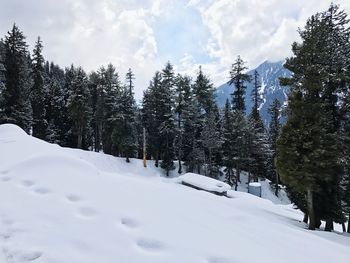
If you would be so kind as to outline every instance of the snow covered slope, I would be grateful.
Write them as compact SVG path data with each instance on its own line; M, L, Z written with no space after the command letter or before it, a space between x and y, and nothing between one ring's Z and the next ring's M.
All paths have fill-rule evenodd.
M142 167L142 161L133 160L130 165L119 159L100 154L69 149L46 143L26 135L22 130L12 125L0 125L0 263L15 263L20 262L51 263L142 263L200 263L299 262L349 262L350 254L350 237L335 233L309 232L299 220L303 217L299 211L295 210L289 205L276 205L269 201L241 192L230 192L232 199L193 189L177 183L175 179L168 179L159 176L159 171L151 166L146 169Z

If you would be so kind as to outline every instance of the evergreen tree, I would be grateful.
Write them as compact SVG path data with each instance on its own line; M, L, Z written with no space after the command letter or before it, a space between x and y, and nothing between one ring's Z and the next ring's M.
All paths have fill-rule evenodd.
M104 88L104 108L103 112L104 116L103 119L104 119L102 135L102 139L103 149L104 153L118 155L118 153L114 143L113 144L112 136L117 120L122 119L121 104L121 97L122 89L118 74L115 68L112 64L109 64L106 69L102 67L100 70L100 73L102 77L102 84Z
M94 150L98 153L102 148L102 135L104 119L103 120L104 114L104 91L102 83L102 79L101 75L97 72L92 72L89 77L89 86L91 97L91 105L92 115L91 124L93 136L93 140Z
M280 121L280 113L281 105L278 99L275 99L273 103L270 105L269 109L269 113L271 117L271 119L269 129L269 139L270 145L271 155L269 159L269 168L271 176L270 178L275 181L275 195L278 196L279 184L279 177L277 171L276 173L275 160L277 153L277 140L280 133L281 126Z
M248 161L249 171L253 173L254 177L254 181L258 181L258 177L266 177L267 166L268 150L268 141L263 122L260 115L259 109L261 101L260 94L260 86L259 75L256 70L254 73L254 85L251 96L252 94L253 107L251 113L249 117L249 124L250 128L247 140L249 155Z
M12 29L5 38L5 58L4 62L5 70L5 87L3 91L3 101L4 115L1 122L9 122L17 124L29 134L32 124L32 109L30 101L30 91L32 84L30 61L27 45L25 41L25 37L18 27L14 24Z
M174 73L172 65L168 62L162 72L162 77L161 90L159 94L159 105L161 110L159 132L162 142L164 148L165 146L164 152L162 158L161 168L166 169L166 175L169 176L169 171L175 169L174 162L175 155L174 148L175 128L173 110L173 103L172 98L175 81Z
M327 118L330 115L326 111L322 103L316 103L305 100L300 92L298 92L290 97L289 102L289 114L287 123L283 128L277 144L278 153L277 160L277 169L282 178L285 183L294 189L307 195L307 213L310 219L309 224L309 229L315 229L316 225L315 209L314 204L315 199L314 194L321 191L320 182L331 182L334 171L338 171L338 158L337 153L339 150L337 138L334 133L329 133L328 128L329 124Z
M155 166L158 167L161 151L161 142L160 135L158 129L160 125L160 121L159 117L161 114L160 104L158 102L159 97L157 96L160 92L162 79L160 72L156 72L148 88L144 93L142 104L142 121L143 125L146 129L147 133L147 153L149 157L155 159Z
M230 71L230 79L228 82L229 86L230 85L234 84L234 88L235 88L234 92L232 94L232 105L234 110L244 112L245 110L245 98L246 82L250 82L251 78L248 74L244 73L244 71L248 68L244 66L245 62L242 60L240 56L238 56L236 60L232 65L232 67Z
M313 133L309 130L315 129L319 129L321 134L313 139L322 138L329 136L333 138L333 145L338 147L340 122L338 96L344 81L345 71L344 59L348 56L344 51L348 45L348 35L349 29L346 25L348 22L346 18L346 14L332 4L327 11L314 15L308 20L304 30L299 31L302 39L303 43L294 43L292 49L295 56L287 59L286 67L294 73L291 79L283 79L283 84L291 86L295 95L291 98L297 101L303 106L310 111L315 110L319 110L323 112L323 116L315 114L319 119L312 119L304 132ZM333 221L341 222L345 219L340 204L340 198L341 194L340 183L342 175L339 163L341 153L340 148L333 152L330 148L329 152L324 152L324 156L317 156L319 161L318 169L320 170L319 176L326 171L329 173L320 178L314 175L310 175L317 184L310 189L299 188L299 191L308 191L308 210L312 210L312 214L309 213L310 221L309 228L314 229L316 221L322 219L326 220L326 226L325 230L329 231L332 229ZM311 149L319 154L318 150L325 150L321 147L328 147L327 145L308 143L315 148ZM325 155L334 162L332 164L327 162L322 163ZM307 137L304 138L299 135L300 140L312 140ZM295 113L302 115L303 113L294 108ZM309 153L298 153L302 156ZM327 121L327 126L322 123ZM313 169L317 170L317 164ZM299 125L293 122L292 125ZM327 116L327 120L323 119Z
M211 111L206 119L201 135L201 139L204 149L207 151L208 155L206 162L207 166L205 170L205 174L210 177L217 178L219 173L219 165L215 162L214 157L214 151L220 149L221 145L221 138L219 130L218 132L217 120L214 111Z
M43 48L41 39L38 37L35 47L33 51L33 55L32 66L33 84L31 92L31 103L33 111L33 120L32 135L40 139L46 139L47 129L48 124L45 116L45 101L44 78L44 59L42 55L42 50Z
M175 147L176 149L178 162L179 164L178 173L181 174L182 172L182 162L184 159L184 139L185 141L184 135L185 129L184 124L188 116L185 114L188 114L191 106L190 104L191 102L191 77L178 75L176 79L175 92L175 110L177 126L176 129Z
M235 190L237 191L238 186L238 182L240 182L240 174L244 165L247 161L248 157L248 152L247 143L249 128L248 124L246 120L245 116L242 111L234 111L232 115L232 120L233 130L231 142L232 144L232 149L233 161L236 172L235 177Z
M225 178L226 182L232 186L235 183L234 178L235 161L233 140L234 130L233 114L231 110L231 106L229 101L227 98L224 109L223 122L223 128L222 126L223 134L222 138L223 142L222 146L223 156L223 163L225 167Z
M1 38L0 41L0 120L3 119L3 106L4 108L3 94L5 87L5 69L4 65L5 55L5 46Z
M48 61L45 65L44 83L45 101L45 119L47 122L47 127L45 136L45 140L46 140L52 143L56 143L65 146L67 137L66 132L67 128L66 120L68 115L68 111L66 106L65 95L63 91L64 84L65 80L65 75L63 70L53 63L49 64Z
M84 132L86 133L88 128L90 115L91 114L91 110L89 102L89 98L88 82L86 74L80 66L76 71L75 76L72 82L72 87L70 95L68 100L68 104L69 112L71 117L74 122L74 126L77 137L77 148L83 148L83 144Z
M343 131L342 142L344 146L343 158L342 161L344 169L344 176L343 180L341 184L342 188L342 196L343 206L344 211L348 217L348 221L347 232L350 233L350 116L347 116L343 127Z
M203 74L201 66L200 65L199 70L197 77L193 86L193 92L198 102L198 106L200 107L200 111L205 113L209 113L213 108L215 104L214 90L215 90L213 85L210 80L207 76Z
M120 104L120 109L121 115L118 116L122 117L116 121L117 125L114 129L112 137L113 141L117 146L120 151L122 156L126 157L126 162L130 162L129 158L134 156L136 148L136 128L135 124L136 120L136 107L133 92L133 83L134 75L130 69L126 76L127 85L123 89L121 93Z

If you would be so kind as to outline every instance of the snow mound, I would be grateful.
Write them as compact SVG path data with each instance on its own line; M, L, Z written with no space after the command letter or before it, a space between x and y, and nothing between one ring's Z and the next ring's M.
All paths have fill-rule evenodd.
M44 155L39 155L32 158L27 159L12 166L6 168L2 172L18 174L26 174L27 171L34 170L42 176L48 176L51 174L60 175L65 174L69 174L72 176L83 174L86 176L92 176L100 174L98 169L92 164L80 159L74 158L68 155L60 154L48 154ZM56 169L52 169L53 166Z
M7 139L13 138L17 138L21 136L27 135L25 131L16 125L12 124L2 124L4 125L0 125L0 137L2 140Z
M193 173L186 173L178 178L179 182L183 184L207 191L221 194L225 193L232 188L231 187L231 186L221 181L201 175Z

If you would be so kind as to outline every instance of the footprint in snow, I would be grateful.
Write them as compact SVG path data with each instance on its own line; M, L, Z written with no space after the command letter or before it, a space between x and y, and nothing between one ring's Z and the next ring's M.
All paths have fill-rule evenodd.
M82 216L86 218L90 218L93 217L97 215L97 211L93 208L89 207L81 207L80 209L79 207L78 213L81 217Z
M41 257L43 254L42 252L36 251L23 251L15 250L3 249L4 254L8 261L9 262L29 262L34 261Z
M70 194L66 196L66 199L69 201L74 203L77 202L81 201L83 199L79 196L74 194Z
M125 217L123 219L122 217L120 223L125 227L129 229L134 229L138 227L138 224L134 219Z
M52 192L48 189L43 187L38 188L34 189L34 192L38 194L44 195L49 193Z
M148 252L161 252L165 247L163 243L159 241L151 239L138 239L136 245L141 249Z
M0 178L1 181L3 182L7 182L11 180L12 179L8 176L4 176Z
M22 185L26 187L30 187L34 185L36 183L34 181L30 180L23 180L22 183Z

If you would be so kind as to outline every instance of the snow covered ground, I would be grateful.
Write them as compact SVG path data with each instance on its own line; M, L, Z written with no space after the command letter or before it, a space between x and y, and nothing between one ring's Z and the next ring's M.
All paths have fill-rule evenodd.
M128 165L124 160L102 154L62 148L28 136L15 125L0 125L0 263L34 262L39 263L142 263L232 263L329 262L346 263L350 262L350 237L345 234L306 230L301 220L303 215L289 205L275 204L268 200L256 197L243 192L229 191L232 198L214 195L204 191L199 191L179 184L176 179L168 179L161 176L161 171L153 167L150 162L147 169L143 168L141 160L133 160Z

